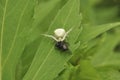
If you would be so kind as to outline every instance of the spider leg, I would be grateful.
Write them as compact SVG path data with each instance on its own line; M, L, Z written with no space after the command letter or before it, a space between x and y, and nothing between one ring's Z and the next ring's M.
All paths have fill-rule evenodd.
M58 42L58 41L54 36L45 34L42 34L43 36L51 38Z
M62 39L61 41L64 41L69 32L73 31L72 30L72 28L70 28L65 34Z
M71 28L65 33L67 34L72 31L73 28Z

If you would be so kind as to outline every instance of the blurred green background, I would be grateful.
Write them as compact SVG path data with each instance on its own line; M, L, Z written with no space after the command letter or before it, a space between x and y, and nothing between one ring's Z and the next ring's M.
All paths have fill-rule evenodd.
M120 0L0 0L0 32L1 30L0 37L0 44L1 68L1 72L2 80L120 80ZM74 26L75 28L68 37L68 41L70 49L70 52L60 52L59 50L51 49L51 47L54 47L54 42L50 39L46 38L40 35L47 33L52 34L54 29L61 27L67 30ZM76 4L73 7L72 4ZM66 20L66 16L68 16L67 18Z

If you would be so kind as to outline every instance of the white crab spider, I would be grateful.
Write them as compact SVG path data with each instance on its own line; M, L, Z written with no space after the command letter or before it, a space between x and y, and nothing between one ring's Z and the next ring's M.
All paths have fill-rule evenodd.
M69 32L73 29L72 28L70 29L66 32L65 29L61 28L57 28L59 29L55 29L54 32L54 37L53 35L43 34L44 36L49 37L53 39L57 42L55 46L60 49L64 51L68 49L68 48L65 41L64 41Z
M57 28L59 29L55 29L54 32L54 37L53 35L43 34L44 36L49 37L53 39L58 42L60 41L64 41L69 32L73 29L72 28L70 29L66 32L65 29L61 28Z

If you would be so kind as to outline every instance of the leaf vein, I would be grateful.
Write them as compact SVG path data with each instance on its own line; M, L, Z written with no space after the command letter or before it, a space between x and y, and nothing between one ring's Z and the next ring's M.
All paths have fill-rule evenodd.
M2 57L2 53L3 43L3 34L5 21L5 17L7 8L8 0L6 0L5 3L5 5L3 13L2 24L1 31L1 35L0 48L0 58L1 56L0 61L0 65L1 69L0 70L3 70L2 69L2 64L1 63L2 59L1 61ZM2 71L0 71L0 72L1 72Z
M50 50L50 51L46 57L41 65L35 74L32 80L35 80L36 77L39 72L47 60L50 54L53 50L54 47L53 46Z

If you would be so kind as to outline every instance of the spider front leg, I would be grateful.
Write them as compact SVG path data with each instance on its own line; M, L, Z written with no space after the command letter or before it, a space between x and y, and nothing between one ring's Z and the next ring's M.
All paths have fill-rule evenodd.
M54 39L57 43L58 41L54 36L45 34L44 34L42 34L43 36L48 37Z
M69 33L72 31L72 28L68 30L63 37L61 41L64 41L66 37L68 34Z

